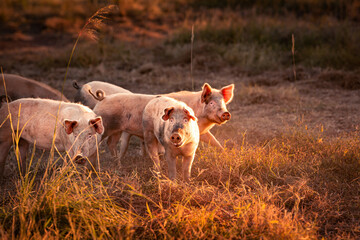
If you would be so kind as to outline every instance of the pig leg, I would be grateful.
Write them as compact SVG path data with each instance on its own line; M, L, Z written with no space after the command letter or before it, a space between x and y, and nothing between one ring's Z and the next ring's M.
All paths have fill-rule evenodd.
M11 141L4 141L0 143L0 179L4 178L3 177L4 170L7 157L12 144L11 138L9 136L10 140Z
M159 174L160 172L160 162L158 154L158 145L159 145L158 141L155 136L154 133L150 132L145 132L144 135L145 145L149 154L150 157L154 163L155 167L155 172L156 170Z
M97 167L98 163L97 158L97 152L96 152L93 154L89 157L88 156L88 160L86 164L86 168L91 171L100 171L100 167L98 170Z
M158 150L158 154L160 155L164 155L165 153L165 148L160 144L159 143Z
M124 156L127 150L129 143L131 135L132 134L130 134L126 132L122 132L121 137L120 154L120 158L121 160Z
M121 132L118 132L108 137L107 144L109 148L110 152L113 157L117 157L117 144L120 138L120 136L122 136Z
M126 132L122 132L121 138L120 155L120 159L122 159L126 152L128 147L131 135L130 134ZM145 157L146 153L145 145L143 139L140 144L140 155L143 157Z
M190 156L185 156L184 155L182 164L183 172L183 177L186 182L189 182L190 180L191 171L192 165L194 158L195 154L194 154Z
M173 155L169 149L165 149L165 159L167 160L168 166L169 179L172 180L174 180L176 177L176 156Z
M146 150L144 141L141 141L140 146L140 155L143 157L147 156L146 155Z
M22 176L25 176L26 172L26 159L29 147L29 143L25 140L21 138L18 144L20 155L20 167Z
M217 147L223 150L224 149L214 136L213 137L212 133L209 131L205 133L200 135L200 140L209 144L212 146Z

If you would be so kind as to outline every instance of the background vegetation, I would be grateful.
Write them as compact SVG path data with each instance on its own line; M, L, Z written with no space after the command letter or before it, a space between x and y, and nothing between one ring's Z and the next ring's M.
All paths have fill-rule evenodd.
M358 55L353 53L359 52L360 31L358 22L360 18L360 2L356 0L341 1L329 0L312 0L270 1L266 0L252 1L243 0L239 1L232 0L226 1L210 0L201 1L185 0L167 1L123 0L112 2L119 6L119 11L114 12L112 21L119 22L129 19L135 26L140 27L152 22L161 26L166 24L164 31L170 34L166 43L173 45L185 45L190 43L191 25L195 25L196 44L206 45L207 54L217 56L230 64L242 66L246 70L254 70L248 68L257 68L264 70L286 66L291 56L292 33L295 37L296 62L309 67L329 67L339 69L356 69L360 63ZM83 25L90 12L94 12L100 7L110 3L106 1L61 1L3 0L0 14L1 30L7 32L20 32L34 34L44 32L64 32L77 33Z

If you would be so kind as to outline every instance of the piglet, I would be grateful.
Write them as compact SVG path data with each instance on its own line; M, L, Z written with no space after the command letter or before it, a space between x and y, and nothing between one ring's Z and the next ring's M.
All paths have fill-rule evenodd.
M160 163L158 153L158 145L161 144L165 150L165 159L167 160L168 166L169 178L173 180L176 176L176 156L183 156L182 166L183 168L183 176L185 181L189 181L191 172L191 168L195 153L199 143L199 128L197 123L197 119L194 114L193 110L184 103L168 97L156 97L147 104L143 112L142 119L142 123L144 135L144 139L147 150L151 158L154 162L156 171L160 171Z

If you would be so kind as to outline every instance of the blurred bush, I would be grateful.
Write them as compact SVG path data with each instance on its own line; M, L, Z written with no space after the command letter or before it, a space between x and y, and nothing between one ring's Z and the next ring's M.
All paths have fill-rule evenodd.
M265 14L278 15L292 13L298 16L310 15L316 17L324 15L336 17L338 19L344 20L342 19L360 20L360 0L189 0L185 2L195 8L222 8L253 9L260 14Z

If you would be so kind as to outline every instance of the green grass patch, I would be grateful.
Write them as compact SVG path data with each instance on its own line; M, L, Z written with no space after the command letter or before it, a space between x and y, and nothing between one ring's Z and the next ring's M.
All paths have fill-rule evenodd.
M197 27L195 33L195 50L197 45L207 43L216 45L218 49L214 48L226 62L243 68L247 70L255 70L259 68L262 70L267 70L282 67L288 67L292 65L292 56L291 52L292 42L292 34L294 34L295 40L295 59L297 64L301 64L310 67L318 67L354 70L360 65L360 57L354 53L360 51L360 34L356 25L349 23L336 23L335 25L324 23L319 25L302 22L296 23L292 20L289 22L281 22L280 20L268 19L263 20L257 20L239 21L230 24L221 22L210 23ZM181 29L173 34L165 43L173 46L177 44L190 44L191 32L189 29ZM204 51L201 53L205 55L212 53Z
M229 8L241 10L248 9L253 9L258 14L265 14L279 16L277 15L293 14L299 17L306 16L316 17L317 18L323 16L331 16L340 19L348 19L359 20L360 16L358 11L354 10L359 8L359 2L356 0L341 1L333 0L289 0L285 1L279 0L275 1L271 0L243 0L239 1L235 0L187 0L186 3L190 6L196 9L211 8L221 8L219 9Z

